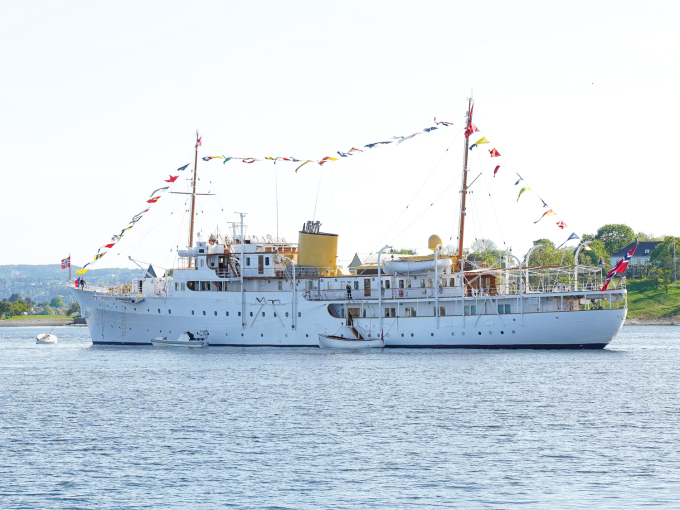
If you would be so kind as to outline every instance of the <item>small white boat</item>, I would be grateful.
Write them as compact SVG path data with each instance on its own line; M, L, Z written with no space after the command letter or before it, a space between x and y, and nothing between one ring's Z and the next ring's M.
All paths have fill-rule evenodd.
M380 338L374 339L367 339L347 338L331 335L319 334L319 347L324 348L347 349L379 348L384 347L384 343Z
M383 272L387 275L400 275L421 274L431 272L433 272L435 268L435 262L433 257L432 259L418 260L403 259L387 260L383 261L382 266ZM452 264L449 257L437 260L437 269L440 273Z
M177 339L173 340L166 337L157 337L152 340L152 345L157 346L184 347L208 347L207 332L201 332L202 336L197 336L189 332L183 332Z
M49 333L47 334L40 334L36 336L36 343L39 344L43 343L46 344L56 344L57 342L57 338L56 336Z

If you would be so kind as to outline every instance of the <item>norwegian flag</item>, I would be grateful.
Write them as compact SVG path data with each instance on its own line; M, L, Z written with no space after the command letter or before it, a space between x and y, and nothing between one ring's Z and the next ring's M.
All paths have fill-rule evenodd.
M70 256L66 258L61 260L61 269L65 269L66 268L71 267L70 260Z
M621 259L607 275L604 286L602 287L601 291L605 291L614 275L626 271L627 266L636 250L638 246L638 242L623 259Z
M202 137L199 137L196 142L195 148L197 149L200 146L202 146Z

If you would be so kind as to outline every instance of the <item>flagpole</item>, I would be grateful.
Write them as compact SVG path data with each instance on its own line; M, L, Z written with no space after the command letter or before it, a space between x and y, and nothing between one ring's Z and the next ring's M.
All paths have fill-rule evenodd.
M193 247L194 222L195 214L195 203L196 189L197 167L197 160L198 148L199 134L197 129L196 135L195 158L195 162L193 180L193 188L191 204L191 216L190 225L189 244L189 248Z
M458 259L462 267L463 261L464 229L465 222L466 206L467 182L469 135L465 137L464 154L464 163L462 184L461 193L460 223L459 232L459 236ZM470 129L471 123L471 116L472 98L469 99L466 130Z
M71 281L71 266L70 262L71 254L69 253L68 263L69 269L69 285Z

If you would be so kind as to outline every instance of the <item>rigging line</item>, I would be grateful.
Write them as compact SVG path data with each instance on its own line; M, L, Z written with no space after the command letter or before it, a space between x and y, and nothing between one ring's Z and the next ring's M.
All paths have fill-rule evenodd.
M319 181L318 185L317 190L315 205L314 209L313 220L311 221L315 221L316 209L317 209L319 193L320 191L321 179L322 181L323 165L320 170Z
M507 246L495 208L494 203L492 199L488 184L482 163L480 153L478 152L479 161L482 167L482 171L483 177L488 194L489 199L496 221L504 246Z
M449 188L455 184L456 178L454 179L431 204L417 217L406 227L390 241L390 245L391 244L408 229L422 216L431 209L434 204L447 192Z
M140 239L128 247L113 256L114 257L108 260L115 260L119 256L125 253L141 244L143 240L148 234L159 226L171 216L175 212L182 206L180 205L169 214L167 215L148 230L144 233Z
M454 137L451 142L442 155L439 160L434 166L418 190L410 200L389 229L388 229L380 240L372 250L371 255L375 250L389 234L394 227L398 222L422 189L433 173L439 165L455 141L462 130L462 126L458 133Z
M275 187L276 210L276 237L277 241L276 241L278 244L279 234L279 212L278 189L278 174L276 169L276 165L274 163Z

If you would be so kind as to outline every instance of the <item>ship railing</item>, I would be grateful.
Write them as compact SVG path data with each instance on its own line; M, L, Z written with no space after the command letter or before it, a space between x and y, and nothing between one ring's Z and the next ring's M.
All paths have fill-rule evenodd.
M422 299L433 299L438 296L439 298L462 297L462 289L457 287L439 287L438 290L433 287L427 287L425 288L400 288L382 289L382 296L380 296L383 300L392 300L403 299L407 300ZM348 301L375 300L379 299L379 291L374 288L370 289L351 289L349 294L346 289L317 289L305 291L304 298L310 301Z
M302 266L296 265L294 268L296 279L300 279L319 278L327 276L331 273L331 267L322 267ZM288 279L293 279L293 269L289 264L280 270L276 270L277 277L279 274Z

